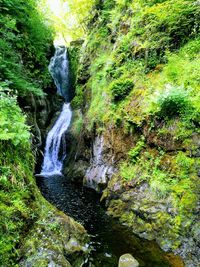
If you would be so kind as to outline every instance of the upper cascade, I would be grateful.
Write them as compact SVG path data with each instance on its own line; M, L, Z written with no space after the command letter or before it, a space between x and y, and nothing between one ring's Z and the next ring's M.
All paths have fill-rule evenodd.
M62 96L63 96L66 102L70 102L70 95L69 75L69 64L67 48L64 46L56 46L55 49L55 53L50 62L49 67L49 71L53 78L56 86L57 88L57 93Z

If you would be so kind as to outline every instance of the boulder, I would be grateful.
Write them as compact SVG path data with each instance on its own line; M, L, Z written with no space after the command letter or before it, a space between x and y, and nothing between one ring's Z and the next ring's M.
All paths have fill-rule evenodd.
M120 257L118 267L139 267L139 264L137 260L130 254L125 254Z

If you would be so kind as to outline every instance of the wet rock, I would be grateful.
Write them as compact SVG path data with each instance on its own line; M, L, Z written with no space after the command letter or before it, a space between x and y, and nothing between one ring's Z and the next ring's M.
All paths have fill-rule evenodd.
M93 146L93 156L91 159L90 166L87 171L85 175L84 182L85 185L94 189L101 192L106 186L111 177L114 172L114 167L111 165L109 163L106 156L106 149L103 136L97 136L95 139Z
M89 167L89 163L83 160L80 160L76 162L74 166L72 165L67 169L66 167L65 172L66 176L70 177L72 181L76 182L77 183L81 183L82 185L83 178L86 172Z
M127 155L129 150L136 145L142 132L145 138L147 147L144 149L144 153L149 150L156 150L151 154L157 158L157 147L162 149L168 154L163 163L163 170L169 169L173 172L173 164L171 165L173 155L179 151L183 151L187 150L190 156L199 156L199 136L193 134L191 142L184 142L174 137L178 128L178 120L168 125L163 121L155 121L155 127L151 128L147 121L140 129L136 129L132 135L126 135L120 127L116 129L111 125L106 125L107 129L102 134L97 134L96 125L94 131L89 133L85 130L82 131L80 139L90 140L86 142L77 147L76 161L73 167L77 171L79 178L84 172L84 184L100 192L104 191L101 199L108 208L108 214L118 219L123 224L128 226L132 232L139 236L148 240L155 240L164 251L172 251L181 256L185 262L190 261L198 261L199 256L197 250L199 247L197 240L191 226L192 219L185 216L183 221L182 214L180 217L179 207L174 204L173 194L164 196L166 197L159 196L159 191L152 190L148 175L145 179L141 179L142 169L141 173L137 169L137 176L133 175L133 179L127 181L121 177L118 171L120 161L128 161ZM193 219L195 224L198 216L198 215L194 214ZM191 236L193 242L189 242L188 236ZM187 240L183 238L187 235ZM193 149L191 152L190 147Z
M41 147L42 143L46 136L48 129L48 127L51 123L51 121L54 116L56 112L60 110L61 103L63 102L63 99L55 94L56 92L52 91L48 96L44 97L35 97L34 95L30 94L30 95L26 97L22 97L18 100L20 105L25 112L27 116L27 124L31 126L31 130L33 134L33 144L37 147Z
M71 218L64 214L55 210L51 211L45 214L35 223L34 227L24 241L23 247L21 249L21 260L19 266L26 267L34 267L38 266L47 267L71 267L71 263L74 266L81 266L85 259L85 257L88 253L88 237L86 232L84 228L80 224L76 222Z
M108 208L108 214L119 219L121 223L127 225L130 229L130 230L142 238L149 240L156 240L157 242L164 251L173 251L172 248L177 247L178 248L173 250L176 254L181 256L185 263L185 266L198 266L197 262L200 260L199 247L200 247L199 240L200 231L198 231L198 226L195 216L192 226L190 218L185 218L181 226L182 231L177 235L174 221L179 217L178 207L173 206L171 195L165 198L160 198L152 192L148 183L141 182L135 178L131 181L122 181L121 177L115 174L115 175L109 182L107 189L104 191L103 198ZM190 236L184 237L189 228ZM198 204L196 211L197 213L196 218L198 218ZM179 266L184 266L180 259L181 265ZM192 261L194 265L190 265ZM115 189L117 184L117 190Z
M73 111L73 113L72 122L70 127L66 134L67 154L68 155L64 163L64 167L63 172L65 176L69 177L70 180L76 183L83 183L83 178L90 164L90 138L87 138L82 132L79 125L82 114L80 110L75 110L77 111Z
M130 254L125 254L120 257L118 267L139 267L139 262Z
M62 266L55 264L52 260L48 265L48 267L60 267ZM69 263L67 263L66 267L71 267L71 264Z
M77 239L73 237L71 238L70 239L65 247L67 251L74 252L81 251L83 248L77 240Z

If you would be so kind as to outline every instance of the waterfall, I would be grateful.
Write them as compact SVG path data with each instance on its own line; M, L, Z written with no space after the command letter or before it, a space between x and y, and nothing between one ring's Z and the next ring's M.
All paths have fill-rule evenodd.
M42 170L40 175L45 176L53 175L57 174L61 175L62 173L63 162L66 156L65 134L70 125L72 116L72 112L70 107L70 103L64 103L61 114L59 116L53 127L49 132L47 136L43 162L42 166ZM56 47L55 56L50 60L49 70L54 80L57 90L58 94L62 95L65 99L65 101L69 101L70 98L69 93L69 65L67 53L67 47Z
M65 98L65 101L68 102L70 101L69 84L69 64L68 57L67 48L63 46L59 47L60 46L56 47L55 55L52 58L49 65L49 71L52 77L57 88L57 93Z

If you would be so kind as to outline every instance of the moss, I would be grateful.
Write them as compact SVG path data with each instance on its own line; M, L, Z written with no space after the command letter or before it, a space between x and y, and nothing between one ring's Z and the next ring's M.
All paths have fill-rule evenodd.
M76 266L77 261L81 265L84 260L84 256L88 253L86 246L86 242L88 242L88 237L85 230L81 225L77 223L72 219L53 208L45 200L41 198L43 206L43 210L41 211L38 219L35 223L33 228L24 240L23 244L20 251L21 260L21 264L24 265L30 264L36 266L42 266L38 264L44 263L46 267L50 262L56 264L63 266ZM40 248L40 251L37 249Z
M38 206L35 200L35 187L32 175L34 163L34 160L29 146L25 149L24 147L20 148L1 141L1 149L2 153L0 158L1 166L0 182L3 189L0 195L1 199L0 212L4 219L1 221L0 228L1 237L0 240L1 251L0 256L0 263L5 266L12 266L18 256L18 252L17 248L21 242L22 237L35 220L38 215Z
M196 220L195 210L197 205L198 195L196 188L198 185L198 170L200 162L196 158L192 158L185 152L178 152L172 155L163 151L157 151L154 149L145 148L146 151L138 155L136 161L127 160L121 164L120 172L118 178L115 178L115 182L122 179L126 181L123 185L125 192L116 194L119 199L110 202L108 211L113 216L119 217L120 221L132 228L134 232L140 234L144 232L144 236L148 238L152 238L159 233L167 238L166 243L158 235L158 241L165 250L171 248L174 250L178 249L181 244L180 235L186 235L190 228L193 220ZM170 205L170 213L163 207ZM126 202L121 204L121 199ZM108 200L110 196L107 190Z
M142 150L145 146L144 137L142 137L140 141L138 141L134 148L131 149L128 153L129 157L131 161L132 162L136 162L138 157Z
M138 1L134 2L126 3L125 8L121 14L121 4L117 5L109 10L111 18L118 18L118 22L110 21L110 17L104 18L104 29L99 21L90 33L83 57L87 61L86 65L88 70L88 62L92 62L89 72L90 80L84 84L77 85L77 92L81 91L80 100L85 94L87 99L86 102L90 102L90 107L88 111L88 117L92 124L96 122L100 125L104 121L121 120L126 125L130 122L140 124L149 117L152 93L162 94L166 84L171 83L174 88L178 88L184 84L183 90L179 97L181 105L186 102L181 98L189 89L188 96L192 103L194 110L189 110L190 118L197 118L198 110L194 89L198 87L198 77L194 77L198 72L198 45L197 30L195 26L196 17L198 6L186 1L174 3L170 1L165 1L161 3L153 2L151 4ZM182 25L177 20L183 16L185 18L185 22L188 26L187 30L191 31L191 35L184 40L184 36L180 35L180 40L176 42L177 48L181 47L178 53L173 51L169 54L169 50L174 43L173 38L170 33L171 27L173 28L173 35L176 30L179 32ZM171 105L175 105L172 112L172 108L164 108L164 105L170 101L155 105L155 110L162 106L161 112L164 119L170 116L163 109L167 110L176 115L181 112L177 106L177 101L171 101ZM129 96L129 92L125 90L125 79L131 79L134 86L133 92ZM113 97L117 102L118 94L123 103L115 105L111 104L112 87L118 89L113 89ZM120 30L120 26L124 23L129 25L128 29L126 33ZM111 35L107 36L106 27L110 27ZM154 64L155 69L147 74L146 69L152 69ZM159 61L166 57L161 66ZM186 122L192 126L191 119ZM164 33L160 28L165 27ZM193 14L192 19L187 16ZM162 12L164 12L164 17L161 16ZM122 78L121 87L119 82ZM156 61L152 66L152 61ZM185 105L181 110L185 110ZM155 37L156 42L152 41ZM191 54L190 58L186 55ZM167 42L167 46L163 43ZM114 36L114 43L112 40Z
M132 80L130 79L126 79L122 77L123 78L117 79L119 80L114 80L110 85L109 90L111 90L113 97L114 101L118 101L123 99L129 94L132 89L134 85Z
M68 49L69 58L70 76L70 87L72 98L73 98L75 94L76 99L77 97L78 94L79 96L79 92L77 89L74 93L77 79L77 74L79 66L79 59L80 55L81 43L78 42L78 44L73 43L73 46L70 46ZM72 107L76 101L77 103L77 100L74 100L72 103ZM80 99L76 105L80 105Z

